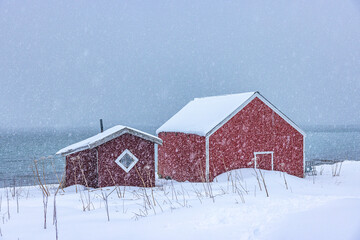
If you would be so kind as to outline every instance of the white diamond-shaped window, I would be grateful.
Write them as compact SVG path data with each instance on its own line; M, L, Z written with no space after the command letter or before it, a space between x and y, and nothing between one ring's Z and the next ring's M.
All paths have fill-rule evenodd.
M138 161L138 157L137 159L127 148L115 161L125 172L129 172L135 165Z

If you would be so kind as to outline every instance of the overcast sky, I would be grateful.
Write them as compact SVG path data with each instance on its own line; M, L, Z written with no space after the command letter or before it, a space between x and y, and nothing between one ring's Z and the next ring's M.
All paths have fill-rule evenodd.
M103 118L106 128L119 123L132 126L143 125L159 126L190 100L197 97L252 91L258 91L301 126L317 124L360 124L360 0L258 1L204 1L29 1L0 1L0 128L75 127L98 127L98 118Z

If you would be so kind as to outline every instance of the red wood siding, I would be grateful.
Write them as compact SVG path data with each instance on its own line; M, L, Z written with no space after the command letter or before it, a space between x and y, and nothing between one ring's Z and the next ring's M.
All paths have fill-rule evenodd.
M163 145L158 147L158 173L163 177L170 177L175 180L180 181L187 181L199 182L205 180L206 157L205 148L205 137L199 136L194 134L176 133L171 132L165 133L163 132L158 135L163 141Z
M75 184L79 184L84 186L93 187L97 187L97 168L96 153L95 149L90 149L71 154L66 157L66 170L65 186L70 186Z
M130 134L124 134L122 135L99 146L98 145L99 168L99 187L111 186L115 185L128 186L147 186L147 187L155 185L155 170L154 147L154 143ZM135 156L139 159L139 160L131 170L127 174L115 161L119 155L127 149Z
M210 136L209 143L210 179L211 180L216 176L222 173L233 169L253 167L254 152L269 151L274 151L274 170L286 172L299 177L303 177L303 136L295 129L258 98L254 98L251 102L213 134ZM268 169L272 166L263 166Z

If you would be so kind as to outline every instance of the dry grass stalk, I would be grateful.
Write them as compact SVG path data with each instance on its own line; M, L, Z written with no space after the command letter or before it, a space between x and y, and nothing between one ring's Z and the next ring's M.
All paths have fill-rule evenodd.
M150 171L147 172L148 176L148 182L150 183L151 189L151 193L154 207L156 206L156 202L155 200L153 187L154 185L155 187L155 183L153 186L152 182L150 174Z
M285 176L285 172L284 171L283 176L286 188L288 191L288 186L287 181Z
M212 184L209 182L207 182L207 186L208 192L209 197L213 200L213 203L215 203L215 198L213 193Z
M108 221L110 221L109 211L108 206L108 195L104 194L101 188L101 191L102 197L105 203L105 205L107 216Z
M126 186L124 186L122 197L125 198L125 194Z
M342 163L341 161L340 166L338 172L336 176L340 176L340 173L342 166L343 161Z
M115 187L118 198L119 198L123 197L121 195L121 190L116 183L114 179L110 170L106 167L106 169L108 172L113 183L113 184Z
M125 203L124 205L125 199L123 197L123 201L121 202L123 202L122 207L123 205L123 213L125 213L125 205L124 207Z
M259 187L260 191L262 191L262 189L260 181L259 176L256 170L256 168L254 168L254 171L256 175L253 175L256 177Z
M38 161L36 160L34 160L34 165L35 170L32 168L34 176L35 181L42 191L43 195L45 195L50 196L50 192L46 184L45 179L45 171L43 168L43 179L42 179L38 169Z
M50 196L50 192L47 186L46 179L45 163L45 158L42 158L42 171L43 169L42 174L43 178L43 182L45 186L48 191L49 195L47 196Z
M237 192L240 197L240 198L243 204L244 202L245 204L245 200L242 192L240 189L237 189Z
M239 170L240 172L240 178L237 171L235 177L235 182L237 179L238 183L242 189L247 195L249 191L247 190L246 181L243 180L242 173L241 175L241 170ZM244 181L245 185L245 188L242 183Z
M175 188L173 184L173 180L171 180L171 184L172 188L171 187L172 193L172 200L174 200L174 196L173 198L174 194L177 202L178 201L177 194Z
M17 209L17 213L19 213L19 194L17 190L16 193L16 197Z
M28 199L29 195L29 187L27 190L26 199Z
M202 197L201 192L196 189L195 188L191 182L191 185L194 190L194 192L196 195L201 204L202 204L201 197Z
M73 173L75 186L76 194L78 192L77 185L77 174L76 176L77 172L76 174L76 168L73 168ZM72 164L70 164L74 166L75 165L74 162L75 160L72 159L71 162L72 160Z
M82 203L83 209L83 211L87 211L86 210L90 211L90 207L92 203L91 201L90 192L91 191L87 190L87 197L84 192L85 192L85 189L82 193L80 189L79 188L80 198Z
M82 166L81 162L79 158L79 156L76 158L78 158L78 162L81 173L85 183L86 187L89 188L88 182L85 175L84 170Z
M6 190L7 204L7 209L8 221L10 218L10 214L9 199L8 189L6 186Z
M160 208L162 212L164 212L163 209L157 200L155 200Z
M56 199L57 194L60 188L62 189L60 185L59 184L58 188L54 194L54 201L53 216L53 225L55 226L56 240L58 240L58 225L57 214Z
M48 228L47 227L47 214L48 198L50 195L50 191L46 183L46 179L45 162L45 158L41 158L42 162L42 174L40 174L38 166L38 160L34 160L34 166L35 170L33 169L34 176L35 180L35 182L37 181L39 187L40 187L43 197L43 207L44 225L44 229Z
M313 169L313 175L312 173L313 180L313 184L315 184L316 168L315 166ZM315 173L314 174L314 172L315 172Z
M340 176L341 166L342 168L342 162L338 163L335 163L335 167L333 164L332 169L332 175L333 177L338 176Z
M224 159L222 159L225 171L227 174L227 191L229 191L229 185L231 181L232 185L232 190L234 193L233 184L232 177L232 173L228 171L228 169L225 163Z
M212 194L212 189L209 181L206 181L204 177L203 179L203 173L201 167L201 163L200 166L198 170L202 181L202 185L204 189L204 192L206 197L211 197L209 198L213 197ZM214 202L214 199L213 200Z
M16 195L16 179L14 176L13 181L13 185L11 189L10 190L13 200L14 199Z
M109 210L108 201L108 197L115 191L115 187L109 194L104 193L103 189L101 187L101 196L100 196L103 200L105 204L106 214L107 212L107 217L108 221L110 221Z
M143 192L142 196L144 201L144 205L143 206L145 210L146 214L147 212L147 206L154 211L154 214L156 214L155 205L156 204L155 201L154 197L152 194L153 200L153 204L150 200L150 197L148 196L146 188L147 188L147 185L144 180L137 168L135 165L135 169L137 173L137 174L141 180L143 184L143 189L142 187ZM151 182L150 185L149 187L151 187ZM150 177L149 175L148 173L148 177Z
M53 170L59 185L59 188L64 192L65 192L63 188L63 184L62 186L63 180L63 175L61 179L62 180L60 180L56 171L55 165L54 162L55 161L54 157L50 156L49 157L51 160L52 158L51 164L53 168Z
M198 167L199 167L198 170L200 174L199 173L200 177L200 178L202 182L206 182L207 181L206 177L206 173L204 173L202 169L203 169L202 166L202 164L200 160Z
M65 182L65 178L66 174L65 176L65 170L62 175L61 180L59 185L59 189L60 187L64 193L65 192L63 188L65 187L64 182Z
M146 188L146 186L145 182L143 178L139 172L136 166L137 165L134 166L137 173L143 184L144 188Z
M269 197L269 196L266 183L265 180L265 179L260 169L259 168L260 175L262 179L266 193L267 197Z
M47 214L48 198L49 196L45 194L43 194L43 205L44 221L44 229L48 228L47 227Z
M184 208L186 206L185 193L183 186L181 185L182 190L183 200Z

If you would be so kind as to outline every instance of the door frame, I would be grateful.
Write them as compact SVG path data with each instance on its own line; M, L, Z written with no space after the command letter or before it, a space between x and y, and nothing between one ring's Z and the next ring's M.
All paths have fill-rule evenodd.
M274 170L273 158L274 152L272 151L263 151L261 152L254 152L254 160L255 158L254 168L257 169L257 163L256 159L257 155L271 154L271 170Z

